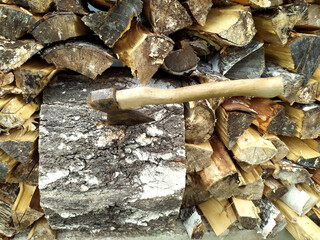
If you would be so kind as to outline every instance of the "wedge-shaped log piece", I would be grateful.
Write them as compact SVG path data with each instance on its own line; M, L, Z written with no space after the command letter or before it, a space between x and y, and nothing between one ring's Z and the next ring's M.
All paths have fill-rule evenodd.
M54 4L54 0L13 0L13 4L14 4L25 7L25 8L29 8L31 12L36 13L44 13L48 12L52 9Z
M312 178L316 183L320 185L320 169L315 169L317 170L310 170L311 175L312 173Z
M64 12L73 12L79 14L87 14L88 12L85 8L82 0L53 0L55 3L55 7L57 11Z
M0 40L0 72L9 72L9 71L21 66L24 63L35 54L44 47L43 45L38 43L34 40L24 40L12 41L1 39Z
M44 216L37 220L31 229L28 235L28 240L43 240L47 239L48 240L52 240L56 239L56 231L51 228L47 219Z
M184 41L179 42L180 48L176 50L171 51L166 57L162 66L163 69L168 72L175 75L181 75L186 74L196 69L198 61L200 60L194 52L192 47L185 41Z
M50 46L43 51L42 56L48 63L52 63L58 68L67 68L80 73L90 78L95 79L97 75L101 75L104 71L112 65L113 59L111 51L105 47L95 43L87 41L70 41Z
M274 9L270 10L263 11L257 14L254 14L253 18L255 23L255 26L257 30L257 39L263 39L264 42L282 45L286 44L288 39L290 30L292 30L296 23L301 19L307 8L307 5L304 3L300 3L296 4L289 4L280 6Z
M252 127L249 127L236 142L232 149L234 155L236 160L240 162L244 162L252 165L257 164L264 162L273 158L277 152L277 150L270 141L264 139L260 136L259 132Z
M295 104L292 106L287 105L289 104L284 104L286 114L292 121L296 123L296 131L294 135L299 138L304 139L310 139L317 138L320 134L320 125L316 123L320 122L320 105L318 104L313 104L305 105Z
M66 13L60 12L55 12L53 13L49 13L45 15L36 23L32 27L29 31L35 39L39 42L43 44L66 40L72 38L85 35L91 31L87 28L81 20L80 17L73 13L67 12Z
M125 32L129 30L132 18L138 16L142 10L142 5L143 5L141 0L123 0L119 1L106 13L100 11L83 17L82 21L100 37L104 42L107 46L112 47L115 43Z
M303 217L298 216L291 208L282 201L280 199L273 204L280 210L283 215L285 215L287 222L286 228L295 239L319 240L320 238L319 231L320 233L320 227L318 226L311 220L306 216L301 216ZM299 201L294 200L297 202Z
M259 173L254 169L250 172L248 173L240 169L239 168L240 175L239 173L240 184L239 188L235 192L234 196L237 198L249 200L258 200L262 198L264 186L263 181Z
M245 6L238 5L224 8L212 8L208 14L205 26L195 25L188 29L195 31L200 34L223 46L244 46L251 42L252 39L256 32L253 19L251 13L250 8Z
M283 0L230 0L233 2L245 5L249 5L253 8L256 9L262 9L269 8L280 5L283 3Z
M271 163L273 162L269 160L265 162L259 164L255 169L259 174L263 180L267 179L268 177L272 176L272 175L275 171L275 167L273 163Z
M280 199L284 194L288 192L288 188L272 177L267 178L264 183L265 184L264 191L264 196L271 201Z
M206 230L206 228L200 216L195 207L191 207L189 208L185 208L180 210L180 219L181 219L190 239L198 239L202 238Z
M201 182L204 188L212 194L216 198L220 200L229 198L234 195L239 186L239 181L238 172L233 162L223 144L218 137L214 136L211 141L213 152L211 157L211 161L210 166L199 172L201 178Z
M40 95L39 94L49 82L57 72L54 65L50 65L44 61L40 59L32 59L24 64L20 67L14 70L15 80L17 87L21 89L25 102L29 102L37 96Z
M154 32L161 33L166 35L174 32L181 29L192 25L192 20L187 11L178 0L144 0L144 12L154 31Z
M238 220L243 228L248 229L255 229L261 220L258 214L259 214L259 208L256 207L251 200L238 199L238 198L233 197L232 200L233 207L235 211Z
M1 134L0 137L0 148L2 149L9 155L13 158L27 166L28 162L28 160L32 151L36 146L36 141L39 135L39 134L38 130L34 131L29 131L25 132L22 130L16 129L14 129L9 132L9 134Z
M306 104L310 104L315 102L317 97L319 93L318 91L319 87L320 81L316 79L315 75L314 77L311 78L306 85L300 87L296 95L295 102L297 103Z
M0 36L6 37L8 39L12 40L16 40L22 37L29 30L31 26L37 22L41 17L39 16L35 16L31 13L25 9L18 7L14 5L8 5L0 4L0 22L5 23L0 25Z
M198 144L205 142L210 139L214 131L215 121L215 113L210 106L206 100L195 101L189 102L185 104L185 139L187 143Z
M0 73L0 87L2 87L10 84L15 80L14 77L13 73L11 72L7 73Z
M163 64L165 58L173 48L173 41L169 38L163 35L154 34L150 32L141 24L137 22L132 22L130 30L123 35L117 42L114 47L113 51L117 56L120 61L131 68L132 75L137 79L144 85L148 83L148 82L157 71L159 67Z
M221 235L224 232L237 220L236 216L230 203L228 200L222 200L220 201L214 198L211 198L211 199L205 202L198 205L198 206L209 223L213 230L217 236Z
M253 110L245 103L234 98L230 98L223 103L216 111L217 120L216 125L216 132L226 147L227 147L230 151L236 142L246 129L248 129L252 122L253 122L254 118L251 114L255 114L254 110Z
M320 137L319 137L315 139L304 139L303 141L310 147L314 150L320 152Z
M311 177L312 175L304 168L288 160L285 159L275 163L276 170L273 176L275 179L279 179L283 184L288 185L293 185L298 183L302 183L304 182L310 184L312 183Z
M12 208L12 217L14 225L19 231L26 231L27 227L44 215L44 213L40 205L40 194L39 189L35 186L29 185L23 182L19 184L20 189L19 194Z
M17 165L18 164L17 160L11 157L5 152L1 149L0 150L0 183L5 183L10 176L13 170Z
M301 189L299 189L294 186L289 186L288 189L289 191L281 197L281 200L293 210L300 216L303 216L312 209L313 206L318 203L320 199L319 199L317 195L310 191L307 192Z
M258 233L263 234L261 235L265 238L273 238L284 229L287 223L287 222L284 215L268 200L265 198L260 199L262 200L257 200L252 202L260 209L259 216L261 220L261 221L258 226Z
M11 215L11 210L19 191L19 184L0 184L0 217L1 215L0 222L0 236L12 237L17 231L14 226L13 223Z
M187 9L189 9L193 17L199 25L204 26L206 22L207 16L212 5L212 0L185 0L184 2L183 0L183 5L187 7Z
M252 123L258 127L258 128L265 132L272 133L276 135L291 136L295 135L296 127L296 123L286 116L285 108L281 105L274 101L268 98L253 98L249 100L246 100L248 104L253 110L257 112L255 116L256 119Z
M310 4L307 8L307 9L305 13L301 19L297 22L295 26L296 28L311 29L319 29L320 27L320 23L318 20L320 17L320 6L317 4Z
M320 154L319 152L314 150L310 147L302 140L296 137L280 137L283 142L288 146L289 150L289 152L287 156L288 159L304 167L311 168L320 168Z
M22 127L25 122L39 109L40 105L40 99L38 98L35 99L29 103L25 103L22 96L18 94L18 96L12 98L2 109L0 113L0 126L1 126L5 129L10 129L20 127Z
M199 144L190 144L186 143L186 160L187 172L198 172L206 168L210 165L211 161L211 156L213 152L213 150L209 141Z
M290 72L279 66L272 63L273 62L267 61L265 71L262 75L262 77L273 77L280 76L283 78L284 82L284 86L282 94L279 97L283 100L289 102L291 106L296 100L296 96L298 91L300 90L305 78L304 77L303 75Z
M264 138L272 142L272 144L276 147L277 151L276 155L272 158L273 162L276 162L281 160L285 158L289 152L289 150L285 143L278 137L276 135L267 133L265 133L261 136Z
M283 46L274 44L264 44L266 58L274 63L279 65L289 70L303 75L305 78L304 84L306 84L313 75L319 66L320 62L320 47L319 49L320 41L320 37L315 35L306 34L298 33L292 33L286 45Z

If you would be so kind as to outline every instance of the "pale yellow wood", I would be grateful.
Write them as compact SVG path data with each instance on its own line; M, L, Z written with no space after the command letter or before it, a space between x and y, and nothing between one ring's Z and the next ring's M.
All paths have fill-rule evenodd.
M234 208L238 219L240 223L244 228L253 229L258 223L261 220L258 214L259 214L259 208L255 207L255 206L251 200L240 199L238 198L232 197L233 208Z
M13 114L17 112L19 110L24 106L27 104L24 101L22 96L20 95L16 95L18 96L12 96L11 100L4 106L3 107L1 111L1 114Z

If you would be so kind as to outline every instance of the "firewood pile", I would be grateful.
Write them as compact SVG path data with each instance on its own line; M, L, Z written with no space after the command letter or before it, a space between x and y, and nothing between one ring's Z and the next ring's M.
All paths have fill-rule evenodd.
M273 238L286 227L295 239L320 239L320 8L319 1L249 0L121 0L117 1L97 0L86 1L74 0L0 0L0 238L9 239L22 232L28 232L28 239L55 239L62 231L78 231L103 236L152 235L164 232L173 232L184 224L186 238L202 238L209 228L218 236L225 233L229 228L254 229L264 238ZM274 98L251 97L239 94L227 95L224 91L217 97L178 103L143 106L135 110L145 117L130 123L91 108L86 102L90 92L104 88L129 89L145 86L169 90L211 83L235 82L239 79L256 79L254 87L272 79L283 81L284 89L274 89ZM133 117L132 110L125 112Z

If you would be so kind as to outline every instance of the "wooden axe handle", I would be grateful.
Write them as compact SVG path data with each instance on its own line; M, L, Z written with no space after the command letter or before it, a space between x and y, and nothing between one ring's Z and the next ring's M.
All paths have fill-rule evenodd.
M139 107L147 105L158 104L166 104L179 103L210 98L219 97L244 96L250 96L268 98L279 96L283 90L283 81L282 77L269 77L267 78L245 79L227 81L207 83L172 89L164 89L145 87L134 88L116 91L116 100L121 110L122 109L127 109Z

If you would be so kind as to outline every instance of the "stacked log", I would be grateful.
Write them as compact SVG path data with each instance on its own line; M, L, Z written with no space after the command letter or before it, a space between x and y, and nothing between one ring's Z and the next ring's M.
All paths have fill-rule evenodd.
M172 0L62 1L0 0L0 237L7 239L21 232L29 232L28 239L56 239L56 231L84 231L103 236L136 234L147 235L173 231L181 221L189 238L201 238L209 227L217 236L227 233L231 228L256 230L263 238L273 238L285 228L297 239L320 239L320 129L319 125L320 115L320 8L317 1L300 1L292 3L264 0L183 0ZM204 99L178 104L167 104L146 106L138 109L139 114L146 116L143 121L133 123L110 121L111 117L90 108L85 101L89 92L103 88L123 89L146 86L169 89L193 85L241 79L280 76L284 82L283 92L274 98L245 97L241 96Z

